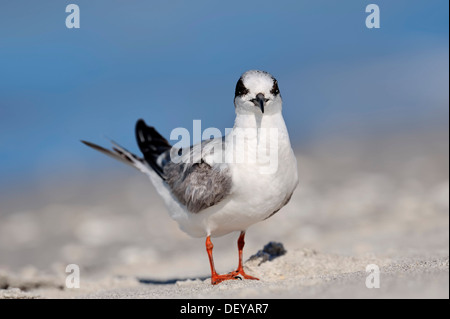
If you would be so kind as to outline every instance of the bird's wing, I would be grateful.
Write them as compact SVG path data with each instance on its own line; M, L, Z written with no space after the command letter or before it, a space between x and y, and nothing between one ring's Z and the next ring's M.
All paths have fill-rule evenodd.
M165 184L174 197L192 213L197 213L220 202L230 194L232 183L228 165L224 163L224 157L225 138L217 138L204 141L185 149L172 148L168 142L152 127L147 126L143 120L139 120L136 125L136 136L139 147L145 158L139 157L112 141L113 146L111 150L102 147L90 142L82 141L86 145L96 150L133 167L150 176L155 185ZM178 156L177 161L170 156Z
M171 146L165 138L153 127L147 126L143 119L137 121L135 129L136 140L141 151L144 156L145 162L158 174L161 179L165 179L163 167L169 159L170 154Z
M224 148L224 138L217 138L215 139L207 140L184 150L184 154L176 161L167 161L163 168L164 171L165 181L178 201L185 206L192 213L197 213L220 202L230 194L232 185L231 173L228 166L223 160L214 162L214 156L216 160L222 157Z

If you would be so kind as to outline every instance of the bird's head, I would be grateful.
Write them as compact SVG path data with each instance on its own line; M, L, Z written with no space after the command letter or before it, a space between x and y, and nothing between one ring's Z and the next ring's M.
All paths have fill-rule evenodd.
M273 114L281 111L282 102L277 81L272 75L264 71L254 70L250 70L243 74L238 81L236 86L234 102L237 114L257 114L261 115L268 114Z

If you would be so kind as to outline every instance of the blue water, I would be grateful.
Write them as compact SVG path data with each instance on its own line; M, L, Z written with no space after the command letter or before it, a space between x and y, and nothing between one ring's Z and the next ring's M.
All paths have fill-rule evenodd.
M254 68L268 71L277 77L284 100L284 114L294 143L299 144L310 139L347 132L351 135L382 132L395 127L420 125L438 120L448 113L448 1L371 1L379 5L381 12L381 28L368 30L365 26L365 6L371 2L358 0L340 1L135 1L26 1L2 1L0 8L0 184L19 178L56 173L78 164L98 166L104 159L78 142L81 138L104 144L103 136L110 137L137 152L133 134L135 119L142 118L168 136L174 127L192 128L192 119L201 119L203 128L212 126L224 129L232 126L234 115L233 98L235 84L241 73ZM78 4L81 11L81 29L67 29L65 25L65 6L70 3Z

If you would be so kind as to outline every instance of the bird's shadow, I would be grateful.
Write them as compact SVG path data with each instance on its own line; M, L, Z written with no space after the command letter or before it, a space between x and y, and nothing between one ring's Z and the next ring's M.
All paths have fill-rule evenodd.
M207 276L202 277L182 278L162 279L164 280L159 279L145 278L137 278L138 282L142 284L151 285L169 285L174 284L179 281L185 281L189 280L193 281L198 280L203 281L209 278L211 278Z

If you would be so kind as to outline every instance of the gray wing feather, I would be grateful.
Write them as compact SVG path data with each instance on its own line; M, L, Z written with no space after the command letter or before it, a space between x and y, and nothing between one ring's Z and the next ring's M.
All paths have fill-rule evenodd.
M223 138L210 140L201 142L201 153L197 152L200 148L195 147L191 147L187 154L183 155L183 160L177 164L172 161L168 161L164 168L165 181L171 189L173 194L181 204L185 205L191 213L197 213L220 202L230 194L232 184L231 175L227 165L222 164L214 165L210 165L204 161L204 157L211 154L215 150L218 150L212 146L218 146L221 151L224 147Z
M184 150L182 157L180 162L176 163L170 160L170 150L162 153L156 160L163 170L165 182L169 187L172 193L181 204L185 205L189 212L193 213L197 213L222 201L231 192L231 175L227 165L222 163L210 165L204 161L205 156L211 155L215 150L219 149L223 151L224 147L223 139L211 139ZM116 143L111 141L113 145L112 150L107 149L90 142L82 141L86 145L100 152L135 168L147 174L150 168L143 159L131 153Z

